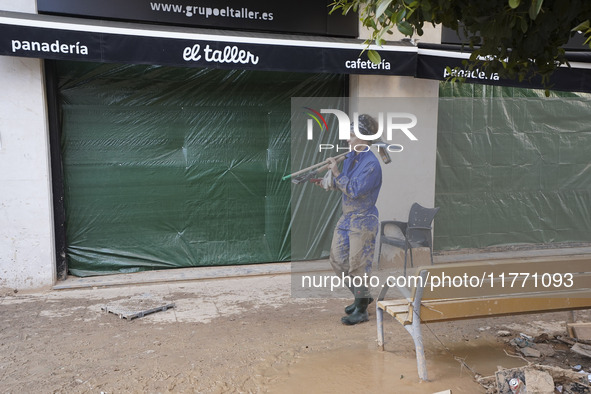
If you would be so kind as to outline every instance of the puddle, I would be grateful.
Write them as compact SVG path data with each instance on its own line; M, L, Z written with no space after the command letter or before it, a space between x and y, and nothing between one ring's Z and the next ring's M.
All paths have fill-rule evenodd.
M444 349L438 354L426 356L430 382L419 382L414 352L410 353L398 354L392 349L382 352L371 346L358 346L349 348L300 355L289 365L285 365L280 368L270 367L260 373L265 381L265 391L271 393L298 394L302 392L313 393L349 393L370 392L419 393L429 394L450 389L455 393L485 393L484 389L474 381L470 372L464 368ZM456 355L462 358L471 369L485 376L493 375L499 364L508 369L526 364L523 360L507 356L501 343L489 343L475 340L471 342L453 344L448 348Z
M303 392L312 393L350 393L373 392L410 393L432 393L453 388L453 393L474 393L483 392L480 386L474 382L469 374L461 370L458 362L450 358L445 362L428 362L428 366L431 382L420 382L417 375L416 361L408 355L401 356L392 351L381 352L375 348L355 347L317 353L305 354L295 359L292 364L280 369L270 368L262 374L266 381L265 391L271 393L294 394Z
M485 340L474 340L455 343L448 346L449 352L441 349L440 353L431 357L434 363L446 363L451 358L453 358L452 354L458 357L474 371L482 376L491 376L496 373L498 365L506 369L520 367L527 364L523 359L506 354L504 350L506 349L502 343L483 341ZM507 349L508 354L514 354L513 349Z

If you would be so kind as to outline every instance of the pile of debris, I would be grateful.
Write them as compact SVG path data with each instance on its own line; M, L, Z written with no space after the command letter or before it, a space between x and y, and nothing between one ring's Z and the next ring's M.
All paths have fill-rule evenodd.
M494 376L482 377L477 376L477 381L490 393L510 394L517 393L521 394L528 393L546 394L561 393L567 394L574 393L591 393L591 341L575 337L576 333L569 328L569 334L575 338L558 335L551 337L545 333L534 337L521 333L514 335L508 331L498 331L497 335L505 338L506 342L514 349L514 356L523 359L528 365L519 368L505 369L500 366Z
M588 381L587 374L578 373L557 367L536 364L532 364L521 368L505 369L500 368L493 377L482 377L478 379L479 383L487 389L487 393L512 394L552 394L557 393L570 394L591 393L591 387Z

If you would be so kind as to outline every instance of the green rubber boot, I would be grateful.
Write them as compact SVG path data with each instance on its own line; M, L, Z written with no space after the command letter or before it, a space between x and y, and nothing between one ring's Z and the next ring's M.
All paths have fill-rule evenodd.
M352 313L342 318L341 322L346 325L353 325L368 321L369 317L367 310L367 308L370 302L370 293L368 289L364 286L355 288L355 298L354 309Z
M345 307L345 310L344 310L347 315L349 315L353 313L355 309L356 305L356 304L354 301L353 303ZM369 303L368 305L372 303L374 300L371 296L369 299Z
M349 315L355 310L356 303L354 299L354 302L351 304L345 307L345 312L348 316ZM348 286L349 289L353 295L354 297L355 295L355 290L353 286Z

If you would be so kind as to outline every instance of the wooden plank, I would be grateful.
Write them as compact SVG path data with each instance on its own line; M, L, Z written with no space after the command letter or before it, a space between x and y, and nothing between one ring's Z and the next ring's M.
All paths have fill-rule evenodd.
M469 299L442 301L424 302L421 307L421 321L426 322L453 320L481 317L509 315L517 314L580 309L591 309L591 297L578 298L544 297L519 298L502 297L498 298Z
M432 275L425 285L423 300L441 299L464 298L491 296L525 296L529 294L543 293L550 294L557 292L591 289L591 273L584 273L571 276L558 273L553 277L548 273L532 277L527 275L504 275L491 278L486 276L484 272L472 278L461 276L452 277L443 272L447 279L441 283L441 277L436 277L435 282Z
M498 260L470 262L466 262L439 264L417 267L413 272L412 268L409 272L416 276L422 270L427 269L434 275L439 275L442 271L446 271L449 275L477 274L484 271L491 272L496 275L505 272L528 272L531 274L535 272L566 273L591 272L591 256L587 255L572 255L570 256L548 256L532 258L525 258Z
M384 309L386 313L390 314L390 315L395 317L398 314L405 313L409 311L410 305L408 302L407 304L401 305L395 305L389 306Z
M378 307L398 320L401 324L406 325L412 323L412 306L408 300L402 299L401 300L383 301L378 302Z
M145 307L143 308L139 307L128 309L123 307L106 305L108 306L101 307L102 310L108 313L112 313L116 315L121 319L125 318L126 319L131 320L135 318L143 317L149 314L161 311L169 310L167 309L176 307L174 303L166 303L166 304L153 307Z
M408 300L394 300L392 301L382 301L378 302L378 307L399 321L403 325L412 324L412 306Z
M406 313L398 314L395 317L394 315L395 319L403 325L407 325L412 324L412 313L407 310L407 312Z
M467 318L563 310L584 309L591 308L591 256L581 256L543 257L524 260L512 259L505 261L483 261L469 264L463 263L442 264L418 268L415 272L415 276L420 276L420 271L428 271L430 280L425 283L421 318L425 321L440 321ZM394 300L377 303L386 311L404 324L412 323L412 314L407 310L409 300ZM445 286L433 282L435 277L442 278L446 276L450 278ZM417 286L413 286L413 296ZM477 280L470 281L473 275ZM511 275L516 272L521 275Z
M392 306L403 305L408 305L410 301L405 299L398 299L394 300L386 300L378 301L378 307L379 307L384 310L388 307Z
M566 284L570 285L570 274L572 274L572 289L591 288L591 255L573 255L569 256L555 256L531 258L440 264L416 268L408 278L409 282L408 287L411 298L415 295L417 281L421 271L428 271L430 280L422 299L469 297L487 294L493 296L499 294L509 294L528 293L534 291L536 287L541 288L548 286L542 290L553 290L553 286L561 281ZM435 278L440 283L442 278L446 277L445 286L436 286L432 289L431 284L438 285L430 278ZM462 287L454 286L454 279L458 285L460 277L462 281ZM562 286L559 290L567 290L566 286ZM498 291L498 288L505 288L505 291ZM517 276L512 273L523 274Z

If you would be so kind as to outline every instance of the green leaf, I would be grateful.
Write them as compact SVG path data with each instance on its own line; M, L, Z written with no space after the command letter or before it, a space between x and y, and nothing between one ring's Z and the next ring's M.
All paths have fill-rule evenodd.
M396 23L400 23L404 18L407 14L407 10L405 9L399 10L396 16Z
M403 34L406 36L412 36L414 30L411 24L406 21L403 21L397 24L397 26L398 30Z
M380 64L381 62L381 57L377 51L373 50L368 50L367 54L370 61L374 64Z
M518 18L512 17L509 23L509 28L513 28L515 26L517 19Z
M520 3L521 0L509 0L509 4L510 8L514 9L518 7Z
M544 0L532 0L532 2L529 11L529 15L532 20L535 20L540 11L543 1Z
M521 18L521 29L524 34L527 32L528 28L528 24L525 18Z
M391 4L393 0L380 0L380 1L377 6L376 11L376 17L380 17L390 5Z
M589 29L590 27L590 20L586 20L572 29L570 30L573 31L581 31L583 32Z

